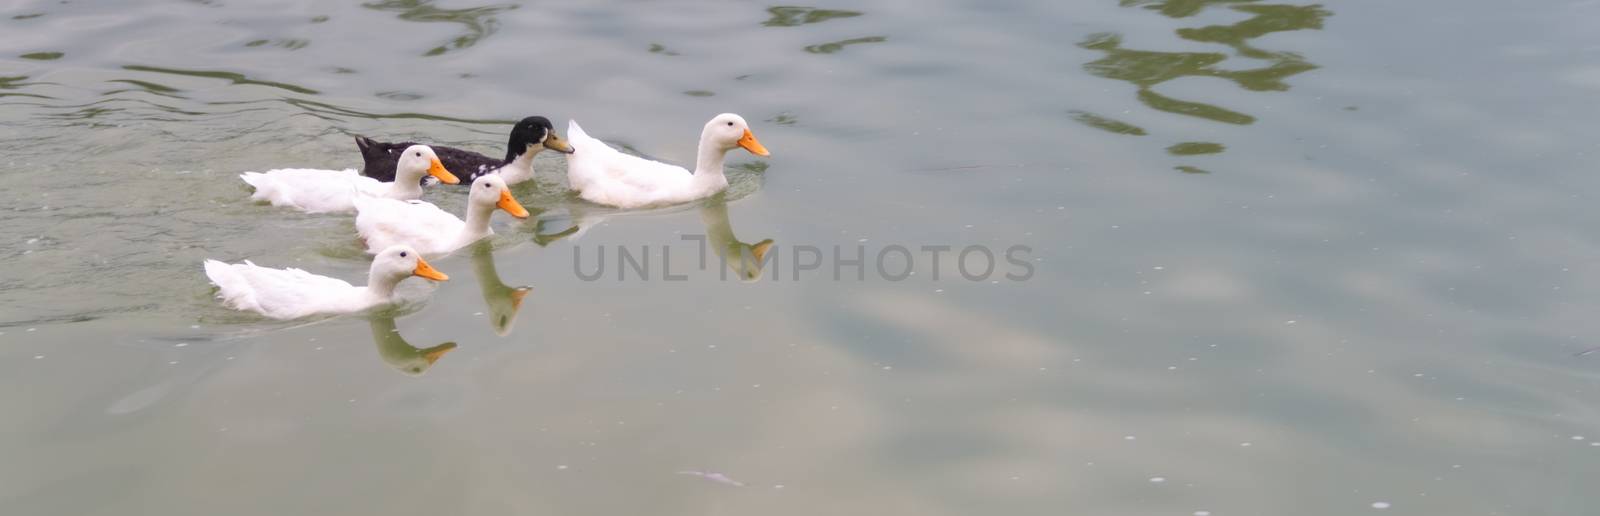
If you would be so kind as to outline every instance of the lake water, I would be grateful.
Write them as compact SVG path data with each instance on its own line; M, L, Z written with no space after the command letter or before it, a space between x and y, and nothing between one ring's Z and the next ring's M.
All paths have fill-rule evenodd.
M1600 222L1593 207L1599 187L1600 2L1280 2L1238 0L902 1L796 6L717 1L472 4L469 0L26 2L0 6L0 403L0 515L649 514L1582 515L1600 504L1600 351ZM540 154L537 181L514 190L536 216L523 223L498 214L488 246L434 261L450 282L407 281L408 304L372 314L279 323L221 308L199 266L205 257L297 268L360 282L367 266L348 216L311 216L251 203L239 172L280 167L359 168L353 135L438 141L500 154L511 121L537 113L662 160L689 164L701 124L725 110L744 114L772 158L730 153L731 191L714 202L628 213L584 204L567 189L561 155ZM951 256L973 245L996 255L996 271L983 276L981 251L959 266ZM457 210L465 194L441 187L426 198ZM645 279L618 256L648 259Z

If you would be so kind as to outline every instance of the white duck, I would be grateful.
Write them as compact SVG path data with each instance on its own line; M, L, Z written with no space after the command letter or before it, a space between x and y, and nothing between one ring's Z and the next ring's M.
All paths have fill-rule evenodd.
M725 154L737 146L759 156L771 155L750 131L745 120L737 114L725 113L715 117L705 125L700 138L696 167L692 173L684 168L625 154L586 134L575 120L569 121L568 140L575 152L567 156L569 184L584 199L600 204L624 208L632 208L679 203L703 198L724 190L728 185L723 169Z
M473 181L468 198L465 222L430 203L370 197L360 197L355 200L357 215L355 223L358 232L365 240L370 254L394 245L409 245L428 255L437 255L451 252L493 234L489 224L491 216L497 208L505 211L518 218L526 218L530 214L511 194L503 178L497 174L486 174Z
M384 250L372 260L367 287L356 287L343 280L312 274L300 269L275 269L258 266L248 261L242 264L229 264L215 260L205 260L204 265L207 276L219 288L218 297L230 308L256 312L273 319L292 319L320 314L341 314L358 312L377 306L394 302L394 292L397 284L408 277L417 276L436 281L445 281L449 277L432 268L415 249L405 246L395 246Z
M256 189L251 198L258 201L267 201L276 206L289 207L310 213L346 212L354 209L353 198L363 195L402 200L419 199L423 194L420 183L424 175L430 175L447 184L457 184L460 180L444 167L432 149L425 145L414 145L407 148L396 166L396 181L385 182L359 175L353 168L340 171L312 169L275 169L264 173L246 172L239 177Z

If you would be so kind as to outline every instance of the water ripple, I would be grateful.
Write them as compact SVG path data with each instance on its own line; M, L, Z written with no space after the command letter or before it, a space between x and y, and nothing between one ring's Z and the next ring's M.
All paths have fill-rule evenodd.
M1250 44L1251 40L1277 32L1321 29L1330 12L1318 5L1253 4L1251 0L1122 0L1121 6L1151 9L1171 18L1188 18L1216 5L1251 16L1237 23L1176 29L1176 34L1184 40L1225 45L1238 57L1270 61L1267 66L1239 70L1219 67L1230 55L1219 52L1183 52L1126 49L1122 34L1109 32L1092 34L1077 44L1081 48L1103 52L1102 58L1084 64L1082 69L1096 76L1128 82L1136 87L1136 99L1153 110L1233 125L1249 125L1258 121L1254 115L1204 102L1180 99L1155 91L1157 86L1184 77L1209 77L1227 80L1248 91L1284 91L1290 89L1287 78L1319 67L1295 52L1265 50ZM1074 119L1088 126L1124 134L1143 134L1143 129L1087 111L1074 110ZM1189 156L1221 153L1224 145L1208 143L1198 147L1188 143L1180 143L1168 149L1169 154ZM1180 171L1195 173L1204 171L1191 166L1179 166Z
M459 24L466 30L465 34L456 37L425 52L423 56L436 56L456 51L468 49L498 31L500 24L496 16L501 13L518 8L517 4L494 4L485 6L455 9L435 7L433 0L384 0L386 1L363 3L363 7L379 11L398 12L400 18L407 21L429 23L445 22Z

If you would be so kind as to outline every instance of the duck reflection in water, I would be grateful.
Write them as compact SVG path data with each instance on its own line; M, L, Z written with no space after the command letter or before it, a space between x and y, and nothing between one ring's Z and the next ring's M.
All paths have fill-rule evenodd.
M769 252L774 244L773 239L764 239L754 243L745 243L735 235L728 216L726 192L711 196L700 202L698 210L705 229L705 239L700 243L710 248L711 252L727 267L726 271L718 269L720 279L727 279L729 270L742 282L753 282L761 278ZM609 210L590 211L581 205L572 205L566 210L571 223L566 229L553 233L534 232L534 241L542 247L561 239L578 240L590 230L603 224L616 212ZM701 270L716 266L706 263L709 259L701 248L690 251L690 257L699 257ZM537 224L542 229L546 220L541 218ZM489 267L492 272L493 263L489 261ZM480 272L480 280L485 275Z
M392 310L384 310L370 316L369 321L374 341L381 359L396 370L408 375L417 376L422 374L431 367L447 353L457 347L456 342L447 342L426 348L417 348L406 341L397 328Z
M753 244L740 241L733 231L728 215L726 198L725 194L718 194L708 199L700 208L700 215L705 227L707 244L728 268L733 271L741 282L753 282L761 277L766 262L766 258L774 243L772 239L764 239Z
M565 229L555 232L546 232L547 224L553 220L544 216L546 209L529 207L533 215L530 219L531 223L523 224L524 232L529 232L533 234L532 241L541 247L545 247L554 242L577 235L582 228L578 225L576 220Z
M531 290L531 287L510 287L501 280L497 272L490 243L486 241L482 241L471 247L474 268L483 298L488 309L491 325L496 334L503 337L510 334L517 315L524 299Z

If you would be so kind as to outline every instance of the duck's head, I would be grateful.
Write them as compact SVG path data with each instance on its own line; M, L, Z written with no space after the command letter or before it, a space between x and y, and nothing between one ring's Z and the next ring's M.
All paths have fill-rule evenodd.
M730 113L725 113L715 117L705 125L702 135L702 141L708 141L714 143L718 149L726 151L737 147L742 148L755 155L765 157L771 155L768 151L755 137L744 118L739 115Z
M496 209L504 210L511 215L518 218L527 218L530 214L512 195L503 178L496 174L487 174L480 177L473 182L469 196L469 203L474 206L491 210Z
M435 281L448 281L448 276L436 270L415 250L409 246L403 245L396 245L387 248L374 257L372 268L373 275L401 279L412 276L416 276Z
M426 145L413 145L406 148L398 161L396 171L396 182L411 176L411 181L418 181L425 175L430 175L446 184L459 184L459 179L444 167L432 148Z
M546 118L541 116L531 116L521 120L513 127L508 144L508 155L506 159L509 161L524 153L535 153L543 149L549 149L568 154L574 153L573 148L562 138L554 132L552 123Z

